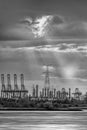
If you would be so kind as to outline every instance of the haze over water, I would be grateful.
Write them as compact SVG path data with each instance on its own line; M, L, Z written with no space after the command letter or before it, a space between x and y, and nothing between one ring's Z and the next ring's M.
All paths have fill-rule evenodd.
M38 112L40 111L36 112L37 111L31 112L26 111L22 111L18 112L0 112L0 130L87 130L87 111L76 112L72 111L74 112L54 112L50 111Z

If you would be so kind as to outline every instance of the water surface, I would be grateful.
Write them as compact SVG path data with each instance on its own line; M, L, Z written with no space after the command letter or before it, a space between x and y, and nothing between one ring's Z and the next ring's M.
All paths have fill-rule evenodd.
M11 112L0 112L0 130L87 130L87 111L80 111L76 112L78 111L73 112L65 111L66 112L62 111L64 112L61 111L57 112L49 111L45 112L47 111L42 112L38 111L39 112L34 111L30 112L26 111L14 112L9 111Z

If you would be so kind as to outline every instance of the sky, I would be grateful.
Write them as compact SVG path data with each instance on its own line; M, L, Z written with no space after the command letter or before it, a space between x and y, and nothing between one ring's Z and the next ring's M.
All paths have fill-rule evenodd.
M87 92L87 0L0 0L0 73L5 74L5 82L6 80L6 74L10 72L12 81L13 83L13 74L17 72L18 78L20 73L24 73L25 79L25 85L28 90L32 89L32 84L39 84L40 87L44 85L44 74L42 73L46 71L46 66L49 66L51 87L53 84L58 90L64 87L67 89L70 87L73 91L77 87L83 92ZM18 79L18 84L19 82L19 78Z

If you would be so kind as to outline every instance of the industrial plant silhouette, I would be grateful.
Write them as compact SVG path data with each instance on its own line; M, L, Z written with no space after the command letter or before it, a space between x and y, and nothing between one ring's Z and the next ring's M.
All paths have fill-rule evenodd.
M38 83L35 87L34 85L32 89L32 94L29 94L27 89L25 88L24 79L24 74L20 74L20 79L21 87L19 88L17 81L17 74L14 74L14 88L12 88L11 82L11 78L10 74L7 74L7 86L5 83L4 76L6 75L2 74L1 75L1 82L2 86L1 91L1 98L12 99L16 99L29 97L29 99L36 100L42 100L40 99L46 100L44 99L48 100L46 99L51 100L66 100L66 99L70 100L72 99L72 95L74 95L74 97L73 98L77 100L79 100L83 98L82 94L79 90L79 88L77 88L76 87L75 92L71 93L71 88L69 88L68 92L64 89L66 88L62 88L60 92L60 90L56 90L56 88L52 89L50 87L50 80L49 76L50 76L49 66L46 66L46 71L44 72L45 76L44 86L41 91L39 91L39 87ZM85 97L87 94L85 94L84 97L85 99Z
M18 97L22 98L26 96L28 92L29 91L25 89L24 80L24 75L22 74L20 74L21 88L20 90L17 83L17 74L14 74L14 89L12 89L11 81L10 76L10 74L7 74L7 87L6 87L4 79L4 74L1 74L1 81L2 85L1 94L1 98L20 98Z

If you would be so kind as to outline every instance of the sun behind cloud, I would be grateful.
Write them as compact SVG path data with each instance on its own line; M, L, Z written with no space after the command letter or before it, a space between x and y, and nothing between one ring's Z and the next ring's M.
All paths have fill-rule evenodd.
M74 78L77 72L77 67L75 66L68 66L64 68L63 71L64 76L66 79L70 79Z

